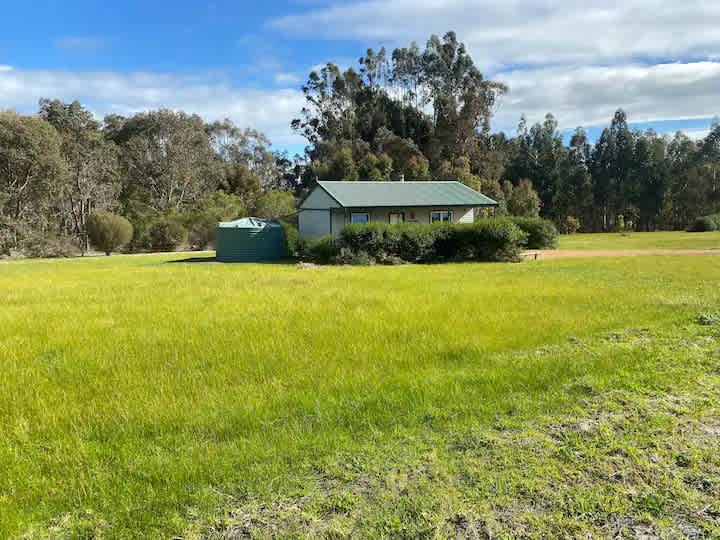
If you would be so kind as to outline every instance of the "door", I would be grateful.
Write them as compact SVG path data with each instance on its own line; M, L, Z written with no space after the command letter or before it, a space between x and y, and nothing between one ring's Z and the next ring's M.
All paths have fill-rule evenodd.
M396 213L390 213L389 216L389 223L392 224L396 224L405 222L404 217L404 213L402 212L398 212Z

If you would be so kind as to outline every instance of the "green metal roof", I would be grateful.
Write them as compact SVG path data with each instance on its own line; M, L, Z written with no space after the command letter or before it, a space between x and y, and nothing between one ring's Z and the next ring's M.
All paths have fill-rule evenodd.
M337 181L322 181L317 184L322 188L342 206L347 208L437 206L495 206L497 202L459 182L447 181L378 182L374 181L341 182Z
M278 223L253 217L242 218L228 222L222 222L218 223L217 227L222 228L232 228L255 229L272 228L283 227Z

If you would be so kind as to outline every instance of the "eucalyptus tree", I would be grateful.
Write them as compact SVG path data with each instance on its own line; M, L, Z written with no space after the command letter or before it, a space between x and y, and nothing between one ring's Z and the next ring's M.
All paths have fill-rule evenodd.
M703 172L707 180L707 193L709 213L720 212L720 123L715 120L708 135L704 138L700 147L700 154L703 161Z
M21 116L11 111L0 112L0 250L5 251L22 247L23 240L34 233L53 230L57 219L56 193L67 177L67 169L61 153L61 139L55 129L44 119L33 116Z
M246 128L239 128L229 118L222 121L217 121L206 126L206 132L221 165L220 173L221 177L220 186L225 191L239 196L248 210L252 211L255 207L263 189L277 187L281 180L281 173L278 167L276 155L270 151L271 142L266 136L257 130Z
M113 210L117 205L120 188L116 148L114 144L105 139L93 114L76 101L68 104L58 100L40 99L40 116L54 126L61 138L61 151L68 173L67 181L62 183L62 188L56 192L61 197L64 211L68 216L66 227L84 253L90 248L87 231L87 220L91 213L97 210Z
M458 41L455 33L451 31L445 34L442 39L434 35L429 39L422 55L423 83L428 86L429 98L432 102L435 131L434 137L435 143L431 158L452 158L466 153L468 146L477 135L478 130L485 133L489 130L494 107L499 96L507 92L508 88L503 83L486 80L474 64L463 43Z
M123 179L123 201L127 207L140 205L156 211L179 210L183 204L216 190L219 182L219 173L217 159L205 130L205 124L199 116L164 109L135 114L117 127L117 119L112 118L113 130L110 135L120 148L120 168Z

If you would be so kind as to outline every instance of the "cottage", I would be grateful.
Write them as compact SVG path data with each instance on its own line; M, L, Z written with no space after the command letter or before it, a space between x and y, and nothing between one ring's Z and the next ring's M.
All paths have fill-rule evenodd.
M344 225L351 223L383 222L388 223L429 223L438 222L473 223L476 208L490 207L494 209L498 206L497 202L459 182L442 181L400 182L378 182L368 181L350 182L324 181L317 184L299 206L299 234L317 237L330 234L337 235Z

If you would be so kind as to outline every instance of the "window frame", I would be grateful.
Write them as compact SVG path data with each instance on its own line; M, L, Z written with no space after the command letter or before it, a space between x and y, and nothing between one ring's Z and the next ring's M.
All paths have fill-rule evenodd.
M350 224L366 224L370 223L370 213L368 212L351 212L350 215ZM363 223L357 223L353 221L355 215L363 215L366 217L366 221Z
M453 211L449 209L439 209L437 210L431 210L429 218L431 223L453 223ZM441 219L434 221L432 215L436 213L441 214ZM442 214L447 212L448 216L448 220L442 220Z

